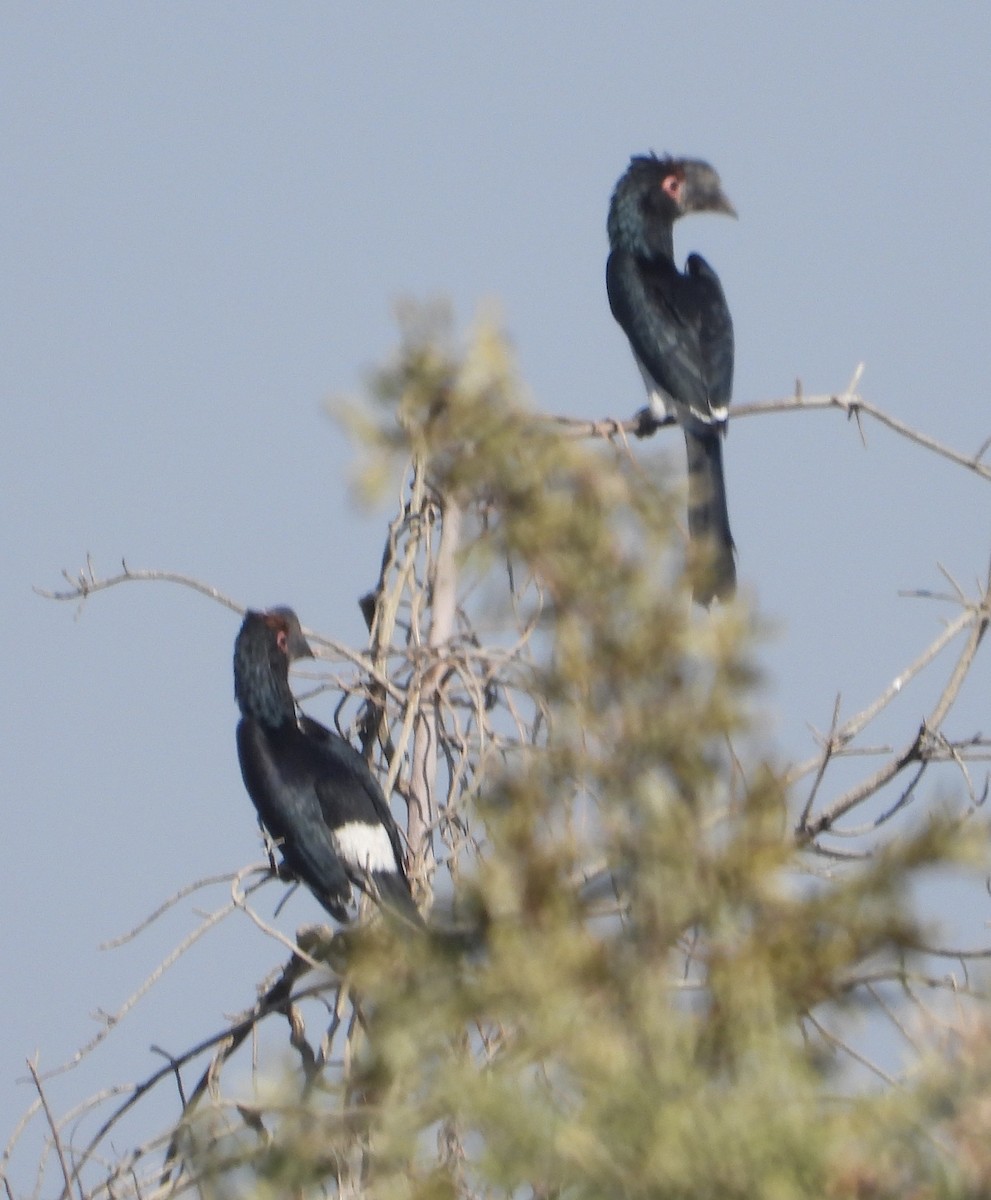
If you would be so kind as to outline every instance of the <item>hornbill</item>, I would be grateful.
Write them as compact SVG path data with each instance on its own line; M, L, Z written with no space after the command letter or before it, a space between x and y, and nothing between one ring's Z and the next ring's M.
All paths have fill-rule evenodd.
M313 656L294 611L283 606L264 611L247 611L233 650L235 695L242 715L237 728L237 750L244 783L265 829L279 847L290 872L305 883L328 912L342 922L348 919L353 884L377 900L386 910L409 923L421 925L404 866L401 837L384 794L362 755L346 740L309 717L299 714L287 679L291 661Z
M610 248L606 276L611 312L626 334L647 388L649 403L640 428L649 433L663 417L673 416L684 429L688 462L688 515L694 600L702 605L732 597L736 584L733 541L729 527L721 447L732 386L734 355L732 320L718 277L701 256L691 253L682 273L674 262L673 224L681 216L698 211L736 215L714 169L702 160L634 156L612 194L607 225Z

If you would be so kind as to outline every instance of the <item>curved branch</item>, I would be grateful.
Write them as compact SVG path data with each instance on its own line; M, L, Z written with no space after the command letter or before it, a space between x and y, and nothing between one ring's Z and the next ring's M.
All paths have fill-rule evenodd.
M74 576L65 568L61 573L70 586L68 591L47 590L36 586L31 589L40 597L61 601L85 600L92 594L129 582L169 582L191 589L216 601L230 610L242 615L247 610L217 588L185 574L161 570L132 570L122 558L121 564L122 570L118 575L101 579L96 576L91 557L87 555L86 566Z
M869 416L902 437L931 451L991 482L991 466L981 460L991 444L990 436L974 455L965 454L912 427L879 407L865 400L855 390L864 366L860 364L847 390L841 393L804 395L799 386L793 396L733 405L730 411L730 420L777 413L835 409L859 420L861 415ZM638 416L623 420L612 418L591 421L559 416L547 418L575 437L614 438L620 436L644 437L642 422ZM654 424L653 428L676 424L674 417L668 417Z

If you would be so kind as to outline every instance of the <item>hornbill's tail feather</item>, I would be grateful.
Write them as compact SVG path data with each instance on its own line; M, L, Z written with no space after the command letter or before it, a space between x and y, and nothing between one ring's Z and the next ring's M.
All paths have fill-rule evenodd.
M724 601L733 595L736 585L736 574L733 539L730 530L722 459L721 430L700 432L685 428L688 463L688 516L691 545L690 559L694 601L707 607L716 597Z

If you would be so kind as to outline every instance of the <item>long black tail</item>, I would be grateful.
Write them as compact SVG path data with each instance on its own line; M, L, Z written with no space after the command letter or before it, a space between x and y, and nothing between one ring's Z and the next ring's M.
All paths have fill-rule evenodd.
M698 431L685 428L688 463L688 521L691 544L690 569L693 582L693 600L707 608L715 597L725 601L734 594L736 587L736 574L733 539L730 530L722 458L722 432L716 429Z

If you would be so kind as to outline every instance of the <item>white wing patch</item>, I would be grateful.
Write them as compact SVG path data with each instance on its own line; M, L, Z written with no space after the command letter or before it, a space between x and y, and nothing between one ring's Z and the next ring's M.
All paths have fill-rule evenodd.
M353 821L346 823L333 831L332 837L339 857L349 865L368 872L397 870L394 850L386 829L380 824Z

